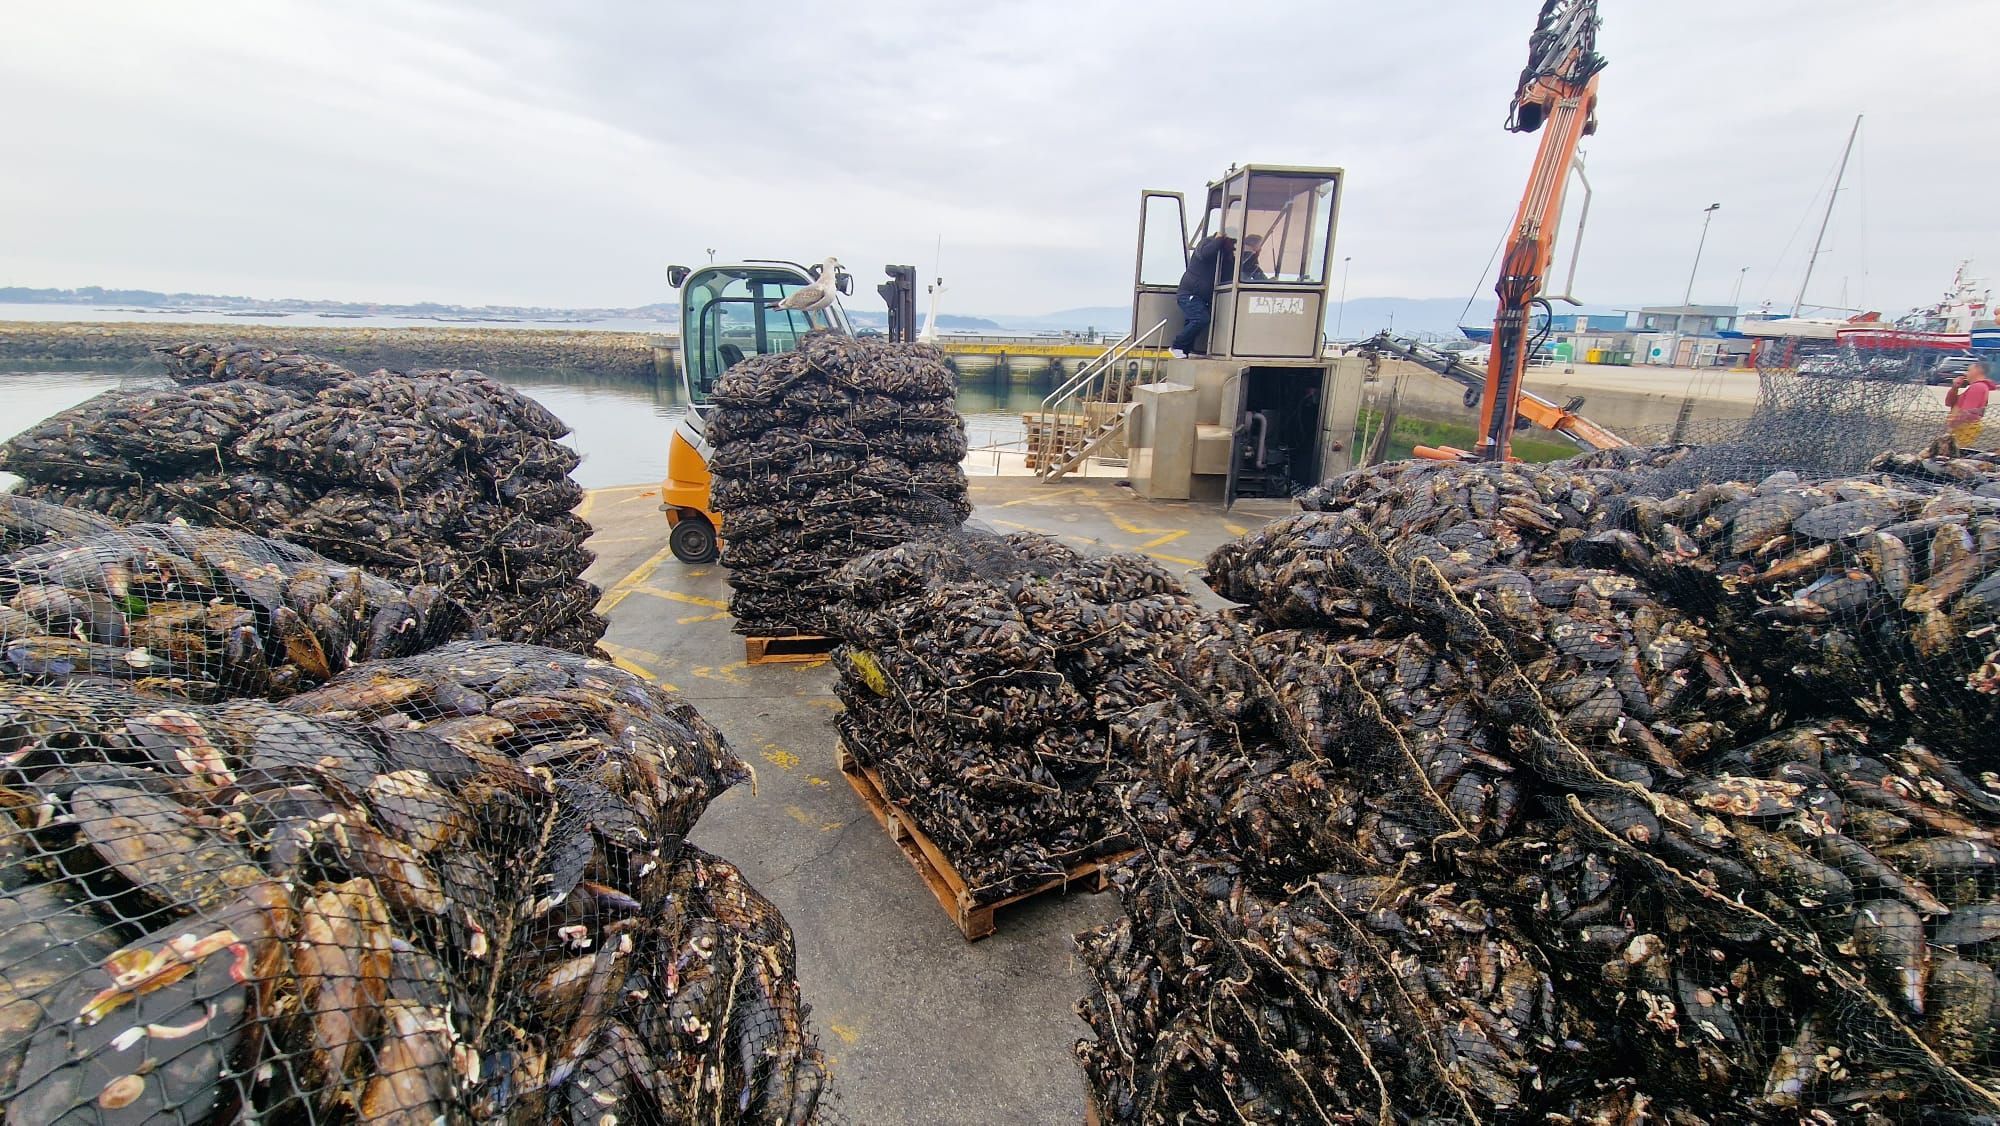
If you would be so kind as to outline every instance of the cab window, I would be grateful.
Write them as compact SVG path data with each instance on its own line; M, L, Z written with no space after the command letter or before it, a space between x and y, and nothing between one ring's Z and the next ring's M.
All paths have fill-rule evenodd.
M829 309L815 313L775 308L780 301L806 284L793 276L747 270L712 273L691 286L684 301L682 332L688 335L689 389L694 404L705 403L717 380L732 365L750 356L780 353L796 349L801 338L814 328L837 327Z
M1246 243L1240 248L1244 258L1243 279L1282 283L1317 285L1325 282L1333 215L1338 189L1338 178L1321 174L1251 172L1246 193L1247 214L1241 227ZM1253 250L1248 240L1260 240Z

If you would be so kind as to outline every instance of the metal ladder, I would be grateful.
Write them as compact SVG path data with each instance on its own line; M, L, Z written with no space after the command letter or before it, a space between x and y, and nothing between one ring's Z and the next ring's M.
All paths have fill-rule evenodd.
M1143 333L1129 334L1092 359L1042 400L1030 446L1039 478L1049 482L1061 478L1125 429L1127 412L1122 409L1092 426L1089 411L1090 404L1120 404L1129 402L1132 388L1139 382L1135 369L1139 361L1154 367L1157 362L1148 357L1127 366L1124 362L1142 341L1158 338L1169 321L1164 319ZM1078 420L1074 442L1064 417L1072 414Z

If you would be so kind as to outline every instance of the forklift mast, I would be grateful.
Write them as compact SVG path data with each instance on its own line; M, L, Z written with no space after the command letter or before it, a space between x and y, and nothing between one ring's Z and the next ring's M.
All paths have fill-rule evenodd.
M916 284L914 266L892 264L884 267L889 279L876 287L887 307L888 339L896 343L910 343L916 340L917 323L915 297Z

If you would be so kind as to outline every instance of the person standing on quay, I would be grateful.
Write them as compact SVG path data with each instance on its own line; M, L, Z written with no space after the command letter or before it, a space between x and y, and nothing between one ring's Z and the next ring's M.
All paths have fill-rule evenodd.
M1944 402L1949 409L1948 428L1954 440L1961 449L1973 449L1980 435L1990 396L1996 385L1988 376L1986 363L1982 359L1970 365L1967 370L1956 378L1945 393Z

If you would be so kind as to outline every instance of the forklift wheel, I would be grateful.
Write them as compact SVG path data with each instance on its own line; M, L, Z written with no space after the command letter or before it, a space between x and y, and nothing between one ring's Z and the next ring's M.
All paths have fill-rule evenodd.
M683 516L670 531L669 546L674 556L683 563L700 564L713 562L717 557L717 538L714 528L707 520L697 516Z

